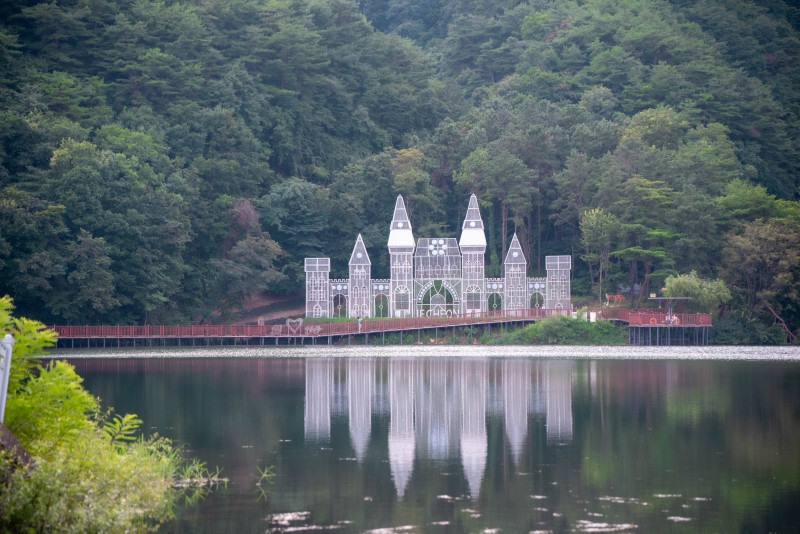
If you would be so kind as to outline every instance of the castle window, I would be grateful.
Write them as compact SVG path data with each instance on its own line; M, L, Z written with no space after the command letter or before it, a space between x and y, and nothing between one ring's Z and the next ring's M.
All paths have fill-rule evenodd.
M410 295L407 288L403 286L401 286L396 289L395 294L395 309L401 311L406 311L410 310Z
M481 306L481 294L478 292L470 292L465 294L466 306L467 310L480 310Z

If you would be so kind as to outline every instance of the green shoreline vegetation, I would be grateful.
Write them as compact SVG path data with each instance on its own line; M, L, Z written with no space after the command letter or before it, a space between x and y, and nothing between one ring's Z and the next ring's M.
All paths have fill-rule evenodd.
M507 333L503 333L480 340L485 344L518 344L541 345L628 345L628 339L626 327L607 321L588 322L584 319L555 315L548 318Z
M369 345L390 345L411 344L434 345L613 345L628 345L627 331L625 326L608 321L589 322L582 318L555 315L523 326L497 324L489 328L483 325L453 327L440 327L437 334L435 327L425 328L421 332L411 331L404 334L405 343L401 343L401 336L398 332L370 334ZM355 320L342 318L338 322L351 322ZM347 344L345 340L339 340L340 345ZM379 321L383 319L368 319L368 321ZM324 322L320 320L308 322Z
M484 327L478 326L457 327L454 336L449 328L441 328L440 337L432 334L433 328L424 331L424 335L419 336L421 344L458 345L478 344L489 345L625 345L629 343L627 331L624 325L604 320L589 322L584 319L561 316L554 316L524 326L507 328L495 327L488 333ZM780 345L786 343L786 333L779 324L766 324L735 310L721 317L715 317L711 340L711 345ZM376 334L371 336L369 341L370 345L401 345L400 333L388 333L381 336ZM417 336L413 333L405 333L406 345ZM333 322L354 322L352 318L339 318ZM306 320L310 323L332 322L323 319ZM366 321L380 321L383 319L367 319ZM339 343L346 344L346 340Z
M0 300L0 333L13 333L15 340L5 416L5 424L32 459L27 459L8 448L0 448L0 532L136 532L153 530L174 516L175 507L180 501L198 499L215 484L224 483L218 473L210 474L203 463L183 459L180 448L166 438L158 436L142 437L138 431L142 421L132 414L122 416L101 411L99 400L84 389L72 366L62 361L39 362L37 357L55 343L55 333L36 321L12 316L12 300L3 296Z

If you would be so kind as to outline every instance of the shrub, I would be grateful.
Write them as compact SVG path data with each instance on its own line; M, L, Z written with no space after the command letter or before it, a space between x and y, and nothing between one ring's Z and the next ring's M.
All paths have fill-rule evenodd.
M0 450L0 532L121 532L149 530L172 517L174 503L182 494L172 487L182 476L185 465L177 450L169 440L155 436L148 438L136 437L140 420L133 415L110 418L110 413L100 414L98 400L81 386L82 380L71 365L57 360L42 366L35 358L55 342L55 334L36 322L11 316L12 300L4 296L0 301L0 333L13 332L16 339L4 422L34 459L33 465L25 466L7 450Z
M559 315L555 315L529 325L517 332L516 337L517 342L525 344L562 344L566 345L585 344L627 344L627 336L624 328L607 321L600 321L592 323L579 319L575 319Z
M741 311L731 311L715 321L712 333L712 343L723 345L781 345L786 344L786 333L777 323L766 323Z

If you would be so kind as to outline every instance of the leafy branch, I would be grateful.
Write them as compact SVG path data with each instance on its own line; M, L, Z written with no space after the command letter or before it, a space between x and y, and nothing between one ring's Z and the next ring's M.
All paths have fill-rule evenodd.
M257 466L256 468L259 475L256 484L259 494L259 499L267 500L269 495L269 488L264 486L274 484L274 478L277 476L274 470L274 466L268 466L263 469Z
M103 422L102 429L113 445L121 446L124 443L129 443L136 440L136 434L143 421L135 414L125 414L123 417L117 414L109 421Z

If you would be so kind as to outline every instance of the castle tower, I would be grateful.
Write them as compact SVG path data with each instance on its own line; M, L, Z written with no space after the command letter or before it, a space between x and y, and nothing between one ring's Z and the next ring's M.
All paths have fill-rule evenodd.
M504 306L504 310L508 311L525 309L530 307L528 302L527 293L527 262L515 232L510 245L504 263L504 285L505 289Z
M397 317L412 317L412 298L411 291L413 287L413 256L415 245L411 224L407 214L402 195L398 196L390 229L389 237L387 245L390 253L390 283L391 287L390 310L390 316Z
M486 311L487 305L485 296L485 261L486 241L484 229L476 195L472 194L470 198L466 216L462 226L462 232L459 245L462 255L462 275L463 279L462 286L464 293L462 314L474 314Z
M330 258L305 258L306 287L306 304L305 317L330 317L330 294L329 290Z
M571 311L571 283L570 279L571 269L571 256L561 255L563 256L546 256L545 260L547 275L547 286L545 300L545 308Z
M348 316L352 318L361 317L367 317L371 316L371 263L361 235L359 233L349 263L349 291Z

